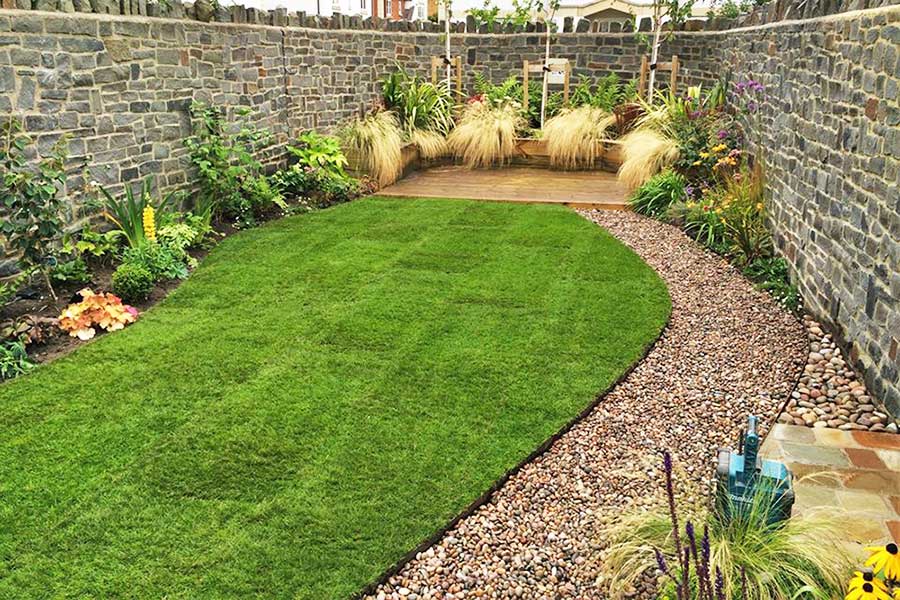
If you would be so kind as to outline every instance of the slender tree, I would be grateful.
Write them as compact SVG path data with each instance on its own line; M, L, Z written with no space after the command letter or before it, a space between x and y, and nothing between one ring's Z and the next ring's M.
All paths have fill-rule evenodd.
M652 102L655 84L660 45L663 41L671 38L677 26L685 22L692 15L694 0L654 0L653 4L652 25L653 34L650 46L650 70L648 82L647 98L648 102ZM639 31L639 23L635 23L635 29ZM646 44L646 36L642 36Z
M543 128L545 118L547 95L548 97L550 49L551 36L556 27L553 19L560 5L560 0L538 0L537 7L540 14L545 25L546 32L545 43L545 58L543 68L543 81L541 105L541 127Z

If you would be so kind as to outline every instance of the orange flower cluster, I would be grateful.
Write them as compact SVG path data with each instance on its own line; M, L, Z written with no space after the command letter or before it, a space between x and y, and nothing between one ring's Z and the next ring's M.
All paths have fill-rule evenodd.
M96 333L95 326L107 331L113 331L124 328L128 324L132 323L138 318L138 311L134 307L123 304L120 298L110 293L103 293L95 294L92 290L85 288L78 293L83 297L81 302L70 304L62 313L59 318L59 327L71 336L84 340L92 339Z

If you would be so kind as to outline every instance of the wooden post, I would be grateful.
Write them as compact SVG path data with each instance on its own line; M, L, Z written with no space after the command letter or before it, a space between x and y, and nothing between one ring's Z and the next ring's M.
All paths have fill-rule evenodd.
M567 104L569 100L569 91L570 81L571 67L570 63L566 62L564 72L564 100Z
M642 57L640 71L638 89L638 95L639 97L643 96L648 74L649 68L648 56L644 55Z
M670 93L673 97L676 93L677 80L680 64L679 59L677 55L673 55L671 63L670 91Z
M462 67L461 56L457 56L454 60L456 69L456 82L457 94L459 98L462 98Z
M438 57L431 56L431 81L433 85L437 85L437 73L439 61Z
M526 112L528 108L529 98L529 61L524 59L523 64L523 108Z

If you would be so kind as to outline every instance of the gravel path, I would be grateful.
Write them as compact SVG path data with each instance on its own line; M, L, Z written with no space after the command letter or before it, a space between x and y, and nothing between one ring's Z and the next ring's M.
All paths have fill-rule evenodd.
M666 281L674 305L670 324L646 359L585 418L538 459L522 468L488 503L403 568L401 572L367 598L450 599L475 598L598 598L592 557L597 556L596 521L659 482L642 471L635 455L666 448L698 480L711 475L717 446L733 445L749 413L761 415L765 428L774 421L808 360L807 335L801 323L777 307L767 294L757 291L721 258L703 251L676 228L627 212L584 211L580 214L604 227L636 251Z

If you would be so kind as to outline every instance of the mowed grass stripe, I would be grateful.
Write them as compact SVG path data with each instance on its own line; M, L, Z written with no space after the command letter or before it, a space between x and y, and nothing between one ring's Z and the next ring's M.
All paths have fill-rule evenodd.
M98 341L0 390L0 597L247 597L340 598L349 596L454 515L585 406L635 360L658 333L669 313L669 300L661 280L629 250L591 223L562 207L448 201L372 199L282 220L222 241L187 282L133 326Z

